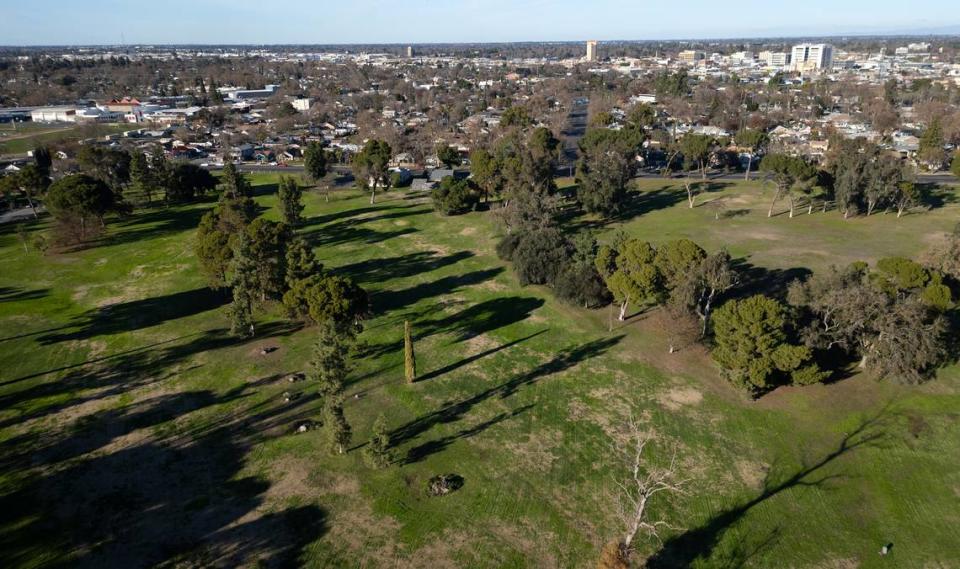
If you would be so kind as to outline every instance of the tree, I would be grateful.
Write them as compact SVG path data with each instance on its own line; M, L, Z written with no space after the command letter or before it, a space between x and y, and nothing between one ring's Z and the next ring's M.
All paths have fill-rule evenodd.
M304 153L304 164L306 173L314 183L317 183L327 175L328 169L328 161L327 154L323 147L317 142L312 142L306 146Z
M924 195L922 191L922 187L911 181L900 181L896 186L895 203L897 210L897 218L899 219L911 208L923 201Z
M632 239L624 242L617 247L603 245L597 252L596 267L614 298L620 305L619 321L625 320L629 302L643 302L651 299L658 304L664 295L662 276L656 266L656 251L648 242Z
M761 162L760 170L770 175L775 184L775 192L768 213L768 217L772 217L775 205L780 198L786 195L790 201L790 218L793 218L795 206L794 192L810 189L816 180L816 168L801 158L783 154L768 154Z
M48 147L40 145L34 147L32 156L34 160L34 163L43 175L49 177L52 165L52 156Z
M808 347L788 344L786 309L780 302L762 295L756 295L745 299L727 302L715 312L713 320L715 345L712 355L725 374L734 384L747 389L755 395L771 388L778 381L778 374L788 374L795 383L805 384L820 381L825 378L814 363L810 363L813 354Z
M285 177L281 177L279 184L278 195L281 207L281 213L284 223L292 227L299 225L302 221L302 212L304 208L302 201L302 191L298 183L293 178Z
M287 273L286 264L287 246L292 237L292 232L287 225L262 218L257 218L247 226L245 233L249 238L249 252L252 258L256 277L255 289L261 300L274 299L280 298L286 289L285 285Z
M479 202L479 196L469 179L458 179L452 176L446 176L441 181L440 185L431 192L431 198L435 210L445 215L453 215L465 213L476 208Z
M294 234L290 239L286 251L285 267L286 269L285 281L288 288L292 287L293 283L322 272L324 266L318 262L313 251L304 239Z
M627 477L622 481L615 481L619 491L617 497L617 512L621 521L625 527L623 537L615 542L616 546L608 546L604 551L604 557L609 559L604 567L629 567L629 559L632 554L634 541L641 532L657 539L659 531L664 528L672 528L666 521L650 519L650 506L655 499L669 501L672 496L681 496L686 494L685 488L689 481L680 476L681 467L675 452L666 467L656 467L646 464L645 452L652 439L652 435L642 430L632 419L628 425L624 442L614 444L614 453L621 458L628 472Z
M35 219L39 218L36 208L35 199L44 193L50 187L50 181L49 177L45 175L41 168L35 164L29 164L21 168L22 169L14 175L16 184L23 193L33 214Z
M351 370L350 351L354 338L351 332L338 325L333 320L326 320L319 323L317 330L317 338L310 362L310 379L316 382L323 407L342 405L347 377Z
M944 149L944 140L942 127L939 118L933 120L929 126L922 134L919 143L918 156L921 161L926 163L935 171L942 168L946 160L946 153Z
M496 156L485 148L477 148L470 154L471 178L479 189L483 197L484 201L489 201L490 197L499 195L503 188L504 182L501 173L499 163Z
M512 261L521 286L532 284L552 284L568 262L570 258L570 247L562 232L554 228L546 228L523 234L513 252Z
M78 241L84 241L93 228L89 222L98 219L100 227L104 227L104 216L116 206L115 195L103 181L84 174L66 176L53 183L49 188L46 199L46 206L58 222L79 228L75 236Z
M375 421L372 430L372 435L364 451L365 456L369 464L373 467L379 469L387 467L391 461L390 447L391 443L389 433L386 426L386 421L382 412Z
M617 131L606 129L591 129L579 142L581 156L577 166L576 180L578 185L577 198L586 211L608 216L620 213L627 196L627 186L635 170L636 142Z
M524 129L533 124L533 120L530 117L526 107L516 105L508 108L501 114L500 126L504 128L516 127L520 129Z
M654 264L662 276L665 286L670 290L677 288L686 279L688 275L695 271L707 256L706 252L698 245L692 241L685 239L668 241L657 249Z
M220 198L216 207L204 215L199 223L194 246L194 250L199 262L201 270L207 278L209 286L215 289L226 287L229 265L237 245L239 235L245 232L248 225L255 216L255 203L248 197L236 198L224 193Z
M404 362L405 378L408 383L414 383L416 380L416 366L411 326L409 321L404 321Z
M679 147L686 163L687 169L691 169L695 166L700 171L702 179L706 179L706 174L711 154L716 143L714 139L707 135L696 134L691 132L684 135L679 142Z
M864 189L864 195L867 207L867 216L870 216L878 205L893 200L897 194L899 185L904 181L905 174L899 159L894 157L887 153L878 153L868 174L868 183Z
M366 291L354 283L349 277L334 275L314 274L313 276L294 282L283 296L283 303L292 316L307 319L319 324L330 320L345 329L357 329L368 311L369 303Z
M370 203L374 205L377 188L388 186L388 168L392 155L392 149L386 141L371 139L365 145L361 151L354 156L352 165L355 176L360 186L370 191Z
M76 160L82 170L86 173L106 183L113 191L120 193L125 184L130 181L130 156L126 151L91 145L83 145L77 154Z
M175 203L189 202L215 189L217 185L216 177L205 168L188 162L179 162L167 168L164 176L166 191L166 198L168 202Z
M769 141L769 137L765 132L748 128L744 128L736 133L735 140L739 148L748 150L748 162L745 171L745 180L749 180L755 155L763 150Z
M250 197L252 193L251 185L242 172L241 173L232 162L227 162L222 171L221 176L221 187L223 194L231 198L237 198Z
M923 381L935 367L941 363L946 353L944 342L944 335L947 331L946 321L941 315L931 318L929 309L916 298L911 298L894 304L891 310L884 311L876 323L876 339L872 347L872 357L869 361L869 366L878 377L890 377L902 382L914 384Z
M326 436L331 453L336 454L344 454L345 448L350 442L352 438L352 433L351 428L344 415L342 404L338 405L327 405L324 410L324 427Z
M952 278L955 282L960 283L960 222L954 228L952 232L947 235L943 241L932 246L924 255L924 264L932 270L939 272Z
M684 306L698 316L702 323L700 335L705 337L708 332L712 310L721 295L736 286L739 280L738 274L734 268L729 254L725 249L702 258L697 266L679 276L680 283L671 289L672 298L674 302Z
M951 162L951 173L956 177L960 178L960 151L956 151Z
M127 190L132 199L127 200L133 203L149 205L152 201L153 196L156 190L156 184L147 159L143 152L137 151L131 153L130 172L131 183Z
M437 158L442 164L448 168L453 168L462 164L462 160L458 151L450 145L442 143L437 146L436 150Z
M254 311L258 305L258 287L257 264L252 252L252 239L245 233L241 233L238 240L230 265L228 283L232 290L232 302L227 309L231 324L231 332L241 337L253 337L255 333Z

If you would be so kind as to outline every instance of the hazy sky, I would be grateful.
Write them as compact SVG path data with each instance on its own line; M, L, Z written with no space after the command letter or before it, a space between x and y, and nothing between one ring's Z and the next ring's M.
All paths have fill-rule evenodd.
M387 43L514 41L707 38L773 36L799 36L916 31L960 33L960 11L955 0L736 0L729 2L714 0L659 1L641 0L281 0L266 1L229 0L0 0L0 45L120 44L122 33L127 43Z

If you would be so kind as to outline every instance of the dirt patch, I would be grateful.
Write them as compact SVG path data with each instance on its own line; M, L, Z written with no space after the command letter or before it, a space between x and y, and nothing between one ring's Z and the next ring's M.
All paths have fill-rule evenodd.
M475 234L476 232L476 228L474 227L467 227L462 230L458 233L462 236L471 236Z
M405 220L395 220L393 225L400 227L404 227L409 225L409 222Z
M247 352L248 356L254 358L260 358L275 359L279 357L282 350L280 349L275 340L263 340L254 344Z
M659 395L657 399L662 406L671 411L677 411L684 407L699 405L702 401L703 397L702 393L698 390L691 387L680 387L673 388L666 392Z
M304 479L304 484L309 483L319 494L324 495L352 496L357 494L361 488L359 482L355 477L332 473L322 478L318 476L312 476Z
M783 239L781 235L772 232L759 230L753 230L740 233L741 238L765 241L779 241Z
M769 471L769 466L764 464L745 460L739 460L736 464L736 469L741 480L749 487L753 489L761 489Z
M861 565L860 561L855 559L832 559L816 566L816 569L858 569Z
M479 354L496 348L500 346L500 343L484 334L482 334L465 339L463 343L467 348L467 355L470 356Z

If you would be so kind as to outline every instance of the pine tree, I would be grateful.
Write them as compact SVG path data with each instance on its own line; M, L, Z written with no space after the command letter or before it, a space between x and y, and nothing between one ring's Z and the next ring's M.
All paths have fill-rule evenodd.
M302 220L302 212L304 208L302 201L302 191L298 183L292 178L286 177L282 177L279 184L278 194L281 206L281 212L283 220L287 225L294 226L299 225Z
M409 321L405 321L404 326L404 356L405 376L408 383L414 383L416 380L416 364L412 336L411 325Z
M231 332L242 337L252 337L255 332L253 312L257 305L257 267L250 250L250 240L246 233L241 233L231 262L229 284L232 289L233 301L227 310L231 321Z
M352 432L349 423L346 421L341 403L327 405L324 413L325 417L324 424L325 434L332 454L344 454L345 450L345 446L349 444L352 437Z
M251 194L251 185L244 175L240 172L232 162L228 162L223 169L221 177L221 184L224 195L232 198L249 197Z
M325 404L335 406L341 404L346 378L350 370L349 360L350 342L350 331L340 330L331 320L319 324L319 332L311 363L312 370L311 374L318 384L318 390Z
M317 261L312 249L302 237L294 236L287 248L286 255L286 283L288 288L298 281L319 273L323 272L323 265Z
M389 448L391 443L384 415L380 414L374 423L371 438L365 450L365 455L369 464L375 468L381 469L387 467L391 460Z

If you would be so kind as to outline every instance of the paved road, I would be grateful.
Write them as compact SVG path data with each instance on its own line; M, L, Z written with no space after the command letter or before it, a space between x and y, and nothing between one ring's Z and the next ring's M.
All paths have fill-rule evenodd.
M22 221L34 218L34 213L32 209L28 207L16 209L0 213L0 224ZM43 206L37 206L37 213L43 213L44 209Z
M558 171L563 175L571 175L579 156L579 149L578 145L580 140L587 131L588 103L583 101L574 103L567 118L567 122L561 134L562 151Z

